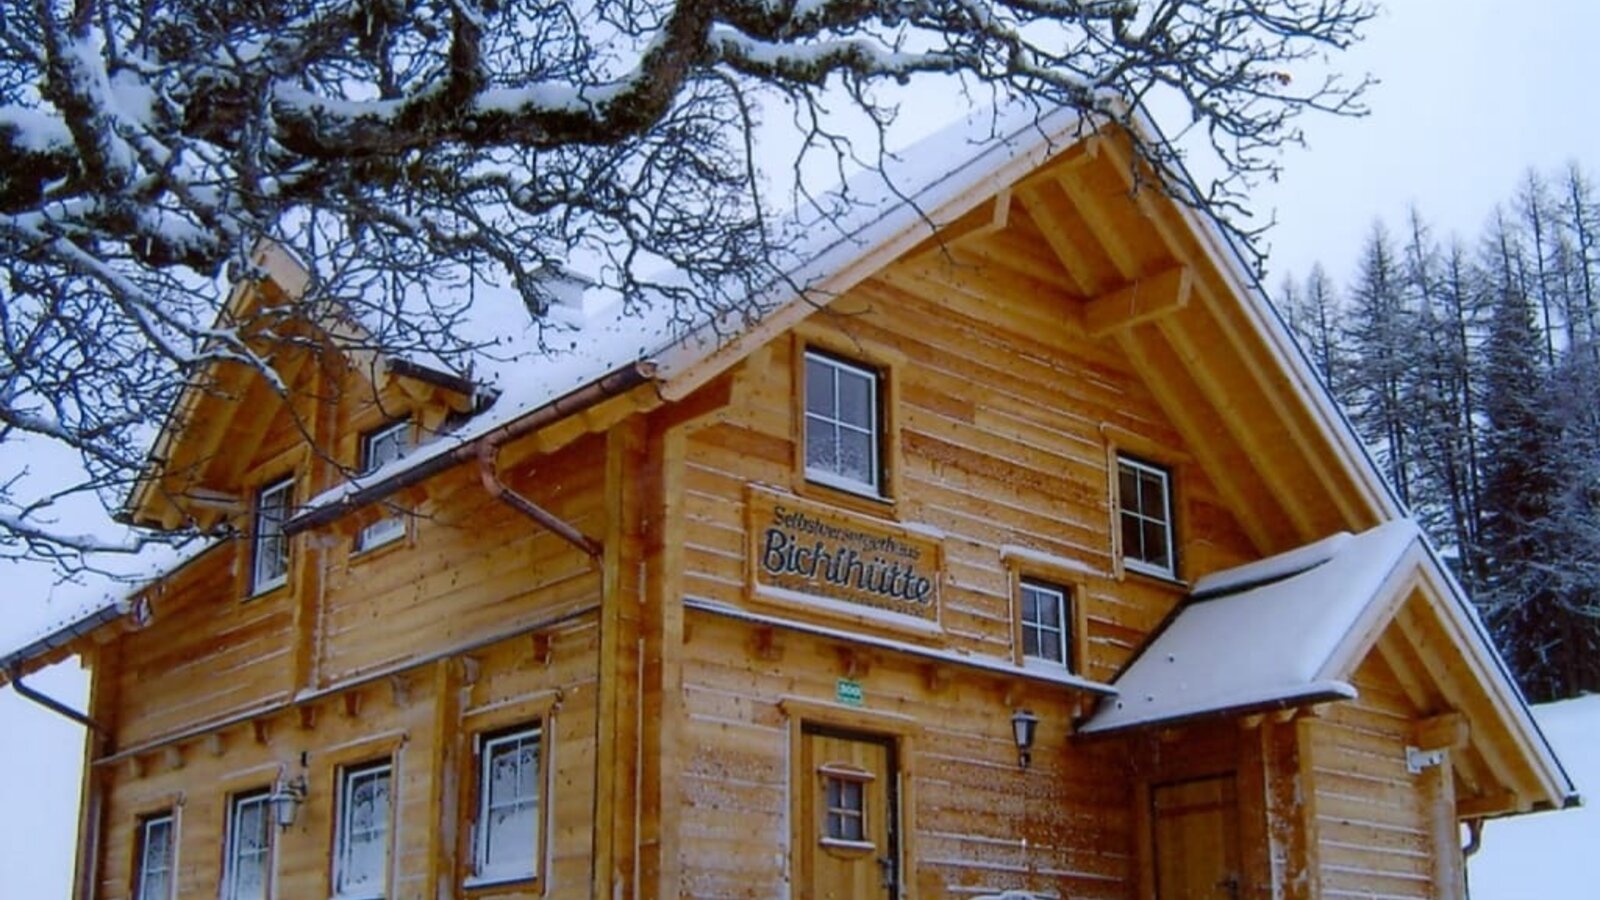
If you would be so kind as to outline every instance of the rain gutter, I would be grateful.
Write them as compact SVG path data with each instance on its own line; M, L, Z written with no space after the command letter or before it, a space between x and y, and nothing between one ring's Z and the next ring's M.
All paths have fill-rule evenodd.
M481 457L486 451L491 456L500 445L538 430L653 380L657 365L651 360L638 360L608 373L510 422L505 423L390 477L363 487L334 502L311 509L288 520L283 532L290 536L323 526L467 461ZM500 494L491 486L492 493L544 524L548 524L518 502L538 508L523 498L508 500L509 488ZM565 539L572 540L571 536L553 528ZM585 552L593 553L590 546L580 543ZM554 519L547 511L539 510L544 516Z

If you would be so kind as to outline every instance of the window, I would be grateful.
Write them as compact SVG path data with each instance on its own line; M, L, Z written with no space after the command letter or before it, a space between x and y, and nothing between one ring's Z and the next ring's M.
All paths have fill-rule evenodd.
M339 898L377 898L383 895L389 852L388 841L391 774L391 764L384 762L342 769L339 788L333 866L333 895Z
M139 824L137 866L135 882L135 900L170 900L174 895L174 876L175 840L174 818L170 810L144 817Z
M286 479L263 488L258 494L254 522L252 593L261 593L281 585L287 581L289 562L289 539L282 529L288 518L293 484L292 479Z
M474 844L473 882L484 883L529 879L537 876L540 841L541 755L541 730L538 723L505 732L480 737L478 757L478 815Z
M272 822L267 789L250 793L236 795L230 800L222 883L222 897L226 900L267 900L268 890Z
M388 425L368 433L362 437L362 471L368 473L401 456L408 442L410 424L403 421ZM358 536L357 549L367 549L379 546L403 536L406 530L406 517L396 514L379 520L365 527Z
M868 840L866 817L866 794L870 773L859 773L824 767L823 776L825 803L823 837L830 840L862 843Z
M1119 514L1123 563L1127 568L1143 573L1170 577L1175 575L1169 475L1166 470L1131 458L1119 456L1117 461Z
M881 496L880 405L880 380L877 373L813 351L807 351L805 358L805 469L807 479L859 493Z
M1020 625L1023 658L1036 659L1070 668L1071 664L1068 592L1062 588L1034 581L1022 581L1020 587L1021 602Z

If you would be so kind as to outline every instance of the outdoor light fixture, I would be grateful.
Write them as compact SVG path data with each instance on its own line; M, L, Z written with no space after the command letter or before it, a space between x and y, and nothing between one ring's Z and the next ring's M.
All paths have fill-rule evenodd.
M281 830L294 826L300 806L304 803L307 790L306 780L303 775L290 780L279 779L272 792L267 799L272 808L275 820Z
M1018 709L1013 714L1011 721L1013 727L1014 739L1019 753L1019 765L1023 768L1027 768L1031 761L1031 749L1033 745L1038 722L1038 718L1031 711L1024 709Z

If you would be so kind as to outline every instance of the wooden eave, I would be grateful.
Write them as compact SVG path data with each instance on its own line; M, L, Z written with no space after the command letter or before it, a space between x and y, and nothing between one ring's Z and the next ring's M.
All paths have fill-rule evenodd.
M1436 562L1418 566L1407 593L1397 602L1388 621L1369 643L1369 652L1377 654L1394 673L1410 701L1425 715L1424 723L1447 716L1462 716L1465 734L1455 747L1448 747L1460 817L1484 818L1572 806L1579 800L1575 786L1556 759L1475 616L1458 601ZM1430 740L1418 736L1419 746Z

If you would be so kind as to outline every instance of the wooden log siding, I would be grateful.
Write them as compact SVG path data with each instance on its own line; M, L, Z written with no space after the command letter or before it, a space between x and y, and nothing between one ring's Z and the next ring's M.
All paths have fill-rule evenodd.
M249 723L217 731L215 743L200 739L184 742L171 752L145 755L138 764L120 763L109 772L97 897L126 898L132 884L138 816L170 807L178 810L177 896L215 896L220 878L228 797L234 792L270 786L281 771L308 776L308 794L296 825L285 832L275 829L277 897L328 897L338 767L388 757L393 761L389 897L434 896L427 886L435 851L442 842L453 847L449 857L466 866L472 857L465 825L476 813L437 796L432 786L447 763L445 782L459 786L469 779L473 736L545 714L545 747L551 765L545 822L549 826L546 886L556 896L586 896L591 876L597 636L593 614L551 633L547 663L530 664L527 636L482 648L472 654L472 682L435 680L431 666L408 671L403 691L382 680L361 689L359 702L347 707L344 693L321 700L309 720L289 709L267 721L262 743ZM460 885L464 870L445 871L448 884ZM459 696L442 698L436 688L453 684ZM459 657L443 664L461 666Z
M690 435L683 474L682 535L685 595L726 603L747 604L744 484L769 484L870 516L924 524L943 534L942 645L1009 661L1016 603L1001 547L1018 544L1081 564L1101 575L1086 577L1073 602L1087 604L1088 653L1080 674L1108 682L1174 605L1182 589L1139 575L1113 580L1106 423L1172 451L1181 504L1177 534L1182 572L1204 571L1252 558L1251 544L1198 466L1184 464L1180 439L1131 365L1112 343L1086 341L1056 328L1047 341L1035 337L1042 322L1061 322L1060 299L1016 294L1002 311L934 276L948 270L922 262L898 262L741 365L745 389L715 423ZM1118 742L1072 745L1065 734L1077 700L1063 691L1034 698L1045 720L1031 770L1017 769L1004 684L964 672L942 691L931 690L926 667L885 650L864 653L866 705L923 723L905 776L916 784L913 842L919 868L905 876L929 897L1010 887L1056 890L1073 897L1126 897L1135 882L1131 787L1106 773L1118 769ZM830 700L842 671L838 649L826 640L782 632L764 640L753 628L700 614L691 616L683 677L687 712L681 840L685 896L784 896L794 885L789 840L788 720L778 708L785 695ZM804 483L798 472L793 392L794 355L813 341L829 347L859 347L856 362L887 367L901 447L888 504L865 505Z
M1454 846L1435 847L1429 791L1421 789L1424 776L1407 772L1405 748L1411 742L1417 713L1383 660L1375 655L1362 665L1353 681L1360 693L1358 700L1329 705L1320 719L1312 723L1311 765L1315 778L1315 829L1323 898L1391 897L1442 898L1452 896L1448 886L1434 882L1435 854L1458 852Z

